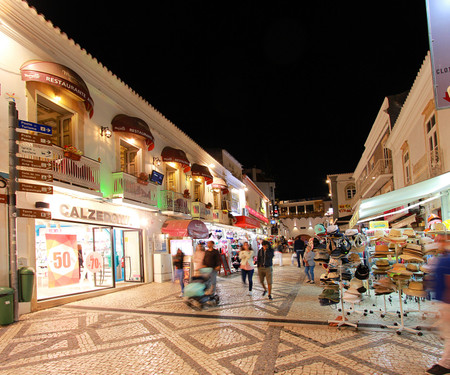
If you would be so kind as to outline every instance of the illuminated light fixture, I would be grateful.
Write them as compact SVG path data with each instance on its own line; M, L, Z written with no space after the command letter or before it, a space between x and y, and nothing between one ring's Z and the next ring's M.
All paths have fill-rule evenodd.
M328 183L332 182L328 179L324 182Z
M61 97L56 95L54 98L54 101L57 102L61 102Z
M210 169L211 168L215 168L215 164L214 163L210 163L212 164L209 164Z
M102 126L101 129L101 136L105 136L107 138L111 138L112 135L112 131L107 127L106 126Z
M153 165L158 166L160 166L162 162L160 158L158 157L153 157Z

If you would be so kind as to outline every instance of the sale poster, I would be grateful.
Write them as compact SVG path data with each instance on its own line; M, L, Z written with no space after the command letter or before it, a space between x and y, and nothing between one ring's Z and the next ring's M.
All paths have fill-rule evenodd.
M75 234L49 233L45 234L47 251L48 267L48 287L50 288L63 286L78 283L79 281L79 266L78 261L77 238Z

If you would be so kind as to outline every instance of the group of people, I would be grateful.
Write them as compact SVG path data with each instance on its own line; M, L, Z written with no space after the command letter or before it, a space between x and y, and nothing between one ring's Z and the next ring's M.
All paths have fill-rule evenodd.
M293 248L294 246L294 251L296 255L297 260L298 268L302 268L302 263L305 268L305 272L307 279L308 277L307 283L314 284L314 273L315 263L314 259L315 255L312 248L311 244L305 244L304 240L299 236L295 238Z

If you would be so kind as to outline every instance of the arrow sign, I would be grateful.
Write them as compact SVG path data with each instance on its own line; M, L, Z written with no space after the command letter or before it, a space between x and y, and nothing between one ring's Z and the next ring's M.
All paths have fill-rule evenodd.
M36 193L47 194L53 194L53 187L49 186L24 183L19 183L19 189L20 191Z
M51 137L50 137L46 135L35 135L23 133L19 133L19 141L24 142L39 144L44 145L48 145L48 146L52 145Z
M51 150L47 149L30 146L23 144L19 144L19 153L22 154L29 156L32 156L46 158L51 158L53 157L53 153Z
M51 212L38 210L26 209L18 209L18 216L20 217L31 218L50 219L51 219Z
M52 128L51 126L43 125L27 121L21 120L19 120L18 124L19 128L33 131L50 135L52 135Z
M37 168L47 170L51 170L52 168L52 163L50 162L43 161L30 159L22 158L18 158L18 166L24 167Z
M47 182L52 182L53 180L53 175L49 173L42 173L29 171L23 170L19 170L18 172L18 176L19 178L33 180Z

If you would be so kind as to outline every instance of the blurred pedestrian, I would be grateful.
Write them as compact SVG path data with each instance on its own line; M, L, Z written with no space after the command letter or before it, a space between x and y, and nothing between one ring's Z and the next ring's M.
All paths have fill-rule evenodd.
M258 273L259 279L262 285L264 290L263 295L264 296L268 293L268 297L271 301L273 299L271 294L272 290L273 276L273 263L274 251L270 245L269 241L262 241L262 248L258 252L257 259ZM264 282L266 278L267 282L267 289Z
M202 244L198 244L195 251L193 256L194 276L198 276L200 273L200 269L205 267L203 261L204 261L205 253L205 248Z
M173 258L173 263L175 267L175 279L179 281L181 289L181 292L180 297L182 297L184 292L184 269L183 265L184 261L184 256L185 256L181 249L178 249L176 254Z
M207 247L203 261L205 267L213 268L210 274L210 279L211 293L214 295L216 292L217 274L220 270L221 264L220 258L220 254L218 250L214 248L214 241L207 241Z
M305 267L305 273L308 278L307 283L314 284L314 271L315 263L314 259L315 255L310 246L307 246L305 254L303 259Z
M254 268L253 258L254 254L252 249L248 242L244 242L243 246L239 252L240 266L241 270L242 280L245 285L247 279L248 279L249 289L248 295L252 295L253 280Z
M301 264L303 260L303 258L305 251L305 244L303 240L302 240L300 236L297 236L294 242L294 250L296 254L297 258L298 269L299 268L301 268Z

